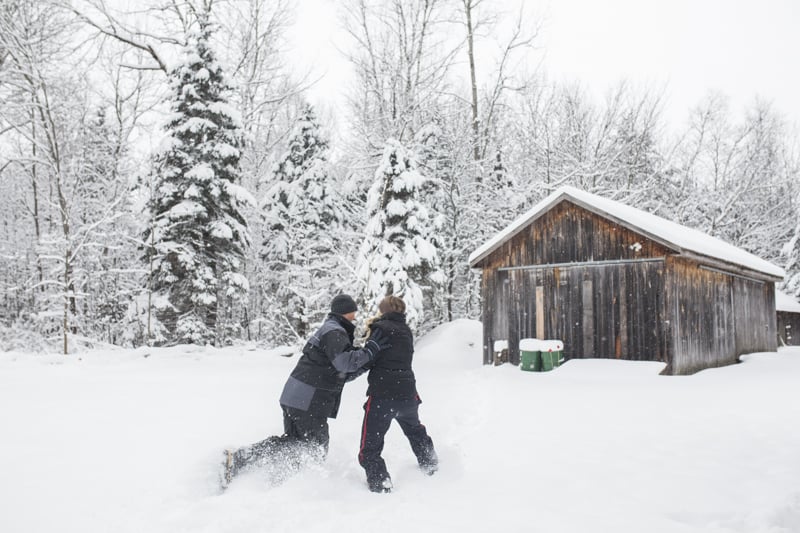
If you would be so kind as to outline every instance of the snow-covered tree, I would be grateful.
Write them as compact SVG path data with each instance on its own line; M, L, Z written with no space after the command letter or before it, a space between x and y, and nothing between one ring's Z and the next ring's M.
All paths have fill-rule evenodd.
M342 264L337 243L341 237L342 202L335 190L335 179L329 159L329 144L321 129L312 106L306 104L289 139L286 151L277 162L267 185L268 189L261 203L262 213L265 223L263 247L261 255L267 271L264 300L269 307L271 316L278 319L272 329L280 342L290 342L305 338L313 326L324 318L330 299L340 288L337 283Z
M726 99L719 97L711 98L693 112L693 125L683 147L690 156L681 164L690 188L687 195L682 222L738 246L767 260L780 261L780 244L791 240L796 223L794 206L791 201L796 198L798 161L790 129L769 104L758 102L748 108L743 120L732 120Z
M800 223L798 223L793 236L785 246L782 251L787 258L785 265L786 276L782 286L783 290L798 299L800 299Z
M433 294L428 316L436 324L466 315L466 301L469 291L464 289L468 284L469 268L467 264L467 257L475 245L464 232L472 228L463 221L466 199L464 193L469 187L459 181L471 164L471 143L459 143L458 134L448 129L446 120L437 117L417 134L418 169L426 178L420 192L425 204L434 215L436 231L430 238L437 251L445 281L437 292Z
M406 303L409 326L416 328L423 320L423 291L443 282L437 250L431 242L431 236L436 230L436 221L417 197L426 180L418 171L413 154L395 139L388 139L380 163L375 174L375 181L368 192L367 207L369 215L365 238L361 248L359 260L359 277L366 286L366 301L373 311L381 297L392 294L402 297Z
M86 96L90 88L90 67L74 56L72 36L75 29L62 6L23 2L12 9L0 9L0 102L0 131L4 131L0 170L9 187L0 192L12 200L3 210L4 242L14 246L7 257L16 264L1 264L0 269L7 271L2 283L13 291L14 297L2 300L12 307L0 312L8 323L36 330L49 340L60 337L63 353L68 353L77 343L102 337L113 338L109 327L118 316L120 269L111 274L111 264L130 249L122 244L121 232L127 188L116 169L124 155L120 135L113 135L111 125ZM117 105L114 121L127 115L123 98L114 86ZM23 269L17 260L25 256L29 266ZM101 315L110 319L103 325ZM137 95L135 88L126 94Z
M166 137L155 159L156 181L149 206L153 222L144 234L144 241L153 245L146 247L146 259L153 264L151 285L157 319L168 331L166 342L223 343L235 332L236 313L248 290L249 283L243 274L245 253L249 245L249 235L242 209L254 200L237 182L240 178L240 119L227 100L230 89L209 45L212 28L206 11L198 13L196 31L190 32L183 62L170 72L172 114L166 126Z
M101 107L87 117L74 134L81 153L73 159L76 181L71 195L73 199L71 211L75 222L74 239L87 248L87 253L77 254L74 260L76 290L82 297L78 304L78 318L83 335L113 343L119 340L120 334L119 328L128 302L123 293L136 281L128 274L130 265L136 261L136 250L130 247L126 234L133 232L127 206L128 186L121 172L122 162L126 155L122 137L114 131L113 124L107 118L105 108Z

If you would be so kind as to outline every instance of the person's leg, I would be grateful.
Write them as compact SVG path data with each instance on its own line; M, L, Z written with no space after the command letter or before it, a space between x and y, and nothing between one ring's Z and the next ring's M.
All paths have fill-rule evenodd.
M326 457L329 445L329 431L328 420L326 416L321 416L287 407L283 407L284 413L284 427L286 435L300 445L299 448L303 448L322 459Z
M253 464L258 464L262 466L273 461L276 457L285 455L290 450L307 439L308 428L316 425L307 421L303 423L303 412L288 408L282 406L283 414L284 435L272 436L251 445L242 447L233 452L231 470L231 477L236 475L239 471Z
M408 439L420 467L424 472L430 475L434 473L438 467L438 458L432 440L428 434L425 426L421 424L418 414L419 401L416 399L402 402L398 407L398 412L396 418L402 430Z
M226 484L241 471L251 466L255 466L265 473L272 483L280 483L298 471L309 462L322 462L326 455L329 438L327 418L314 416L304 411L283 407L284 434L280 436L272 436L254 444L235 450L229 458L226 468Z
M364 406L365 411L363 420L361 441L358 458L360 464L365 470L369 489L374 492L388 492L391 487L391 480L381 455L383 449L385 435L389 428L394 415L389 403L370 396Z
M248 465L270 456L286 444L286 440L285 436L272 436L251 445L240 448L236 451L239 468Z
M263 465L269 461L289 445L288 439L284 436L271 436L257 443L234 450L232 449L225 451L223 483L223 487L226 487L241 471L254 464Z

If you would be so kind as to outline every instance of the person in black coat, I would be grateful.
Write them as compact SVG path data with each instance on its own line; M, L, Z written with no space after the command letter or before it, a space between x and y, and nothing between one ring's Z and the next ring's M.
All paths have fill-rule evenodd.
M374 492L390 492L392 488L391 478L381 455L385 436L393 420L397 420L400 427L408 439L420 467L426 474L431 475L438 469L438 460L432 440L419 420L418 411L421 400L417 392L414 373L412 369L413 347L413 336L405 318L405 303L398 297L389 295L379 303L380 317L371 323L371 334L384 338L389 345L369 367L367 398L364 415L358 459L366 473L368 488Z
M321 326L305 344L302 355L287 381L279 398L283 414L284 433L280 436L272 436L255 444L234 450L225 450L224 469L221 482L224 489L241 469L254 463L277 466L279 471L273 473L283 477L299 467L308 458L324 459L327 453L329 441L328 418L336 418L345 381L363 372L362 367L376 360L376 356L388 343L384 335L372 333L362 349L353 347L357 305L349 295L341 294L333 298L328 316Z

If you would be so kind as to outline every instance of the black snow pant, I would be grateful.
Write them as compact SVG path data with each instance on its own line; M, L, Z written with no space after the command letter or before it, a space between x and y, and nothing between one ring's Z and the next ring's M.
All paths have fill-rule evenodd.
M240 448L234 454L234 474L252 465L264 468L273 482L281 482L310 462L321 462L328 453L329 435L327 417L315 415L303 411L283 406L284 434L279 436L272 436L252 445Z
M384 480L391 479L381 454L383 450L385 436L393 419L397 421L408 440L421 468L425 469L436 466L437 459L432 440L428 435L425 426L420 423L418 412L420 402L419 398L398 400L381 398L370 396L364 406L365 411L362 428L361 444L358 458L360 465L364 468L370 488L379 487Z

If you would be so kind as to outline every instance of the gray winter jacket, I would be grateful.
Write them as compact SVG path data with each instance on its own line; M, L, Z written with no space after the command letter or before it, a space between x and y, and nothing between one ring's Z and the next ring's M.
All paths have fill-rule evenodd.
M303 354L286 382L280 398L281 405L306 412L313 416L323 416L334 419L337 415L343 386L349 374L356 372L370 361L371 353L367 350L354 348L353 343L355 326L341 315L330 313L322 325L310 338L303 349Z

